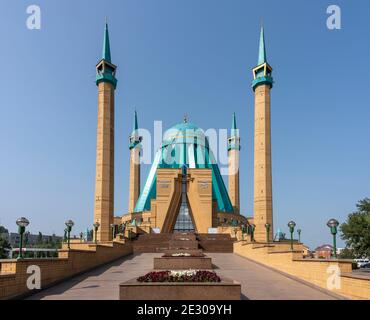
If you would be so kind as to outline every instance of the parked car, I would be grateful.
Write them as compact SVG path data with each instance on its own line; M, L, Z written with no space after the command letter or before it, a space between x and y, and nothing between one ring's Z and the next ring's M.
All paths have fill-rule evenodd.
M361 266L361 269L366 269L364 268L369 269L370 269L370 262L366 263Z
M370 260L368 259L354 259L354 260L357 264L358 268L362 268L363 265L370 263Z

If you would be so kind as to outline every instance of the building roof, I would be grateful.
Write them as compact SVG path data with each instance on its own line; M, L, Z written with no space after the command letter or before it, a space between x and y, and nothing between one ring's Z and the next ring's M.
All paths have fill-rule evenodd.
M221 212L233 212L233 208L226 188L217 163L210 147L209 142L203 131L197 125L188 122L186 117L183 122L175 125L166 131L164 134L161 148L156 153L155 158L143 189L135 207L135 212L140 212L150 210L150 200L156 197L156 173L158 168L168 168L179 169L185 166L190 169L197 168L207 168L212 170L212 189L213 199L217 201L218 209Z
M333 246L329 244L326 244L319 246L314 250L317 251L331 251L333 250Z

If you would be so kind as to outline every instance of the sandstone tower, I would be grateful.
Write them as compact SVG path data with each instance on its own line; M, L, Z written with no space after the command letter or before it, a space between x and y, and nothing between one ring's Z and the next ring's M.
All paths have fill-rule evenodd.
M117 81L115 77L116 70L116 66L111 63L111 58L108 27L106 23L105 29L102 60L96 65L96 83L98 87L98 112L97 135L96 158L95 204L94 207L94 222L99 222L100 226L97 235L97 241L108 241L112 240L112 231L110 226L113 222L114 200L114 109L115 103L114 98Z
M239 163L240 145L240 141L239 132L236 125L236 117L234 112L232 122L231 135L228 141L228 162L229 160L228 168L229 172L228 179L228 190L231 202L235 213L239 214L240 210L240 203L239 180Z
M265 224L269 222L270 226L269 239L273 239L273 219L272 196L272 178L271 155L271 135L270 102L270 90L273 85L272 70L271 66L267 63L265 46L264 29L261 28L258 65L253 70L253 74L254 78L252 86L255 93L255 107L254 142L254 223L256 227L254 236L256 241L261 242L266 242L266 231Z
M140 159L141 145L142 137L139 136L138 131L138 126L137 111L134 112L134 117L133 130L129 138L130 160L130 169L129 192L129 199L128 212L133 213L138 199L140 194Z

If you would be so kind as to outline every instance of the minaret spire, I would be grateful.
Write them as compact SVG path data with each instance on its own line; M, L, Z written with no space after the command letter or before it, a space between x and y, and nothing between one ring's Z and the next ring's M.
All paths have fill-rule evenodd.
M240 145L240 140L239 133L237 128L236 119L236 115L234 111L232 118L231 135L228 140L228 167L229 171L228 182L228 190L230 199L235 213L240 213L240 195L239 184L240 186L239 179L239 167Z
M111 53L110 48L109 33L107 19L106 17L104 36L103 49L102 55L102 59L110 63L111 63Z
M109 36L108 25L106 21L105 28L103 45L102 58L96 67L97 71L96 80L97 85L103 82L111 83L115 89L117 85L116 72L116 66L112 63L111 58L111 54Z
M271 89L273 85L272 70L272 68L267 61L266 50L264 30L264 26L261 26L260 36L259 49L258 62L257 66L253 69L253 72L254 80L252 84L253 90L254 90L260 85L266 84L270 86Z
M137 132L138 128L138 121L137 116L137 112L135 109L134 113L133 128L133 133L136 132Z
M258 65L261 65L267 62L266 50L265 43L264 29L263 25L261 25L260 38L259 48Z
M130 169L129 192L129 197L128 212L132 214L135 210L135 207L140 194L140 164L141 144L142 138L139 134L138 119L137 112L135 109L134 113L133 126L133 130L129 138L130 162Z
M236 116L235 112L234 111L232 118L231 134L231 136L234 136L238 135L237 131Z

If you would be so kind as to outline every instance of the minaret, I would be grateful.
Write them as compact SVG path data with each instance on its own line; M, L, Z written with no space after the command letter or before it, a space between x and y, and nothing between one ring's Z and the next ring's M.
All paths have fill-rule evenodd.
M137 111L134 112L134 117L133 130L129 138L130 160L130 169L129 192L129 199L128 212L133 214L135 206L140 194L140 161L141 145L142 137L139 136L138 132L138 128Z
M96 66L97 75L96 76L96 83L98 87L98 112L97 135L96 158L95 204L94 207L94 222L99 222L100 226L98 230L97 237L98 241L112 241L112 231L110 226L113 222L114 200L114 120L115 92L117 81L115 77L116 70L116 66L111 63L111 58L108 27L106 23L105 30L102 59Z
M273 85L272 70L271 66L267 63L265 46L264 29L261 27L258 64L253 70L254 79L252 85L255 95L255 113L254 136L254 223L256 227L254 237L257 242L266 242L266 223L270 223L270 232L269 239L273 239L273 219L272 196L272 179L271 156L271 135L270 102L270 90Z
M236 122L236 116L234 112L233 114L232 120L231 135L228 140L228 158L229 162L228 167L229 171L228 180L228 190L230 199L234 209L235 214L240 212L240 202L239 179L239 165L240 143L239 130L237 129Z

